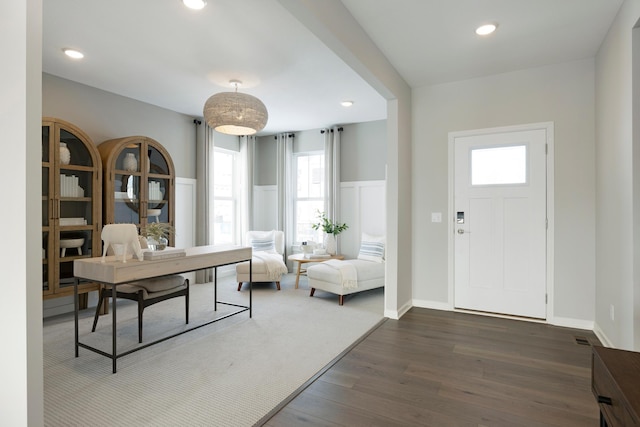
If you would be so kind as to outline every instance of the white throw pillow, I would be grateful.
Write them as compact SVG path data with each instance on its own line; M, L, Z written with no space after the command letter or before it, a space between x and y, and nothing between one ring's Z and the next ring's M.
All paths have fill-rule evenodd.
M254 232L256 231L250 233L249 240L249 244L255 252L264 251L275 252L275 240L273 231L261 232Z
M357 259L371 261L380 263L384 262L385 246L385 236L373 236L366 233L362 234L360 250Z

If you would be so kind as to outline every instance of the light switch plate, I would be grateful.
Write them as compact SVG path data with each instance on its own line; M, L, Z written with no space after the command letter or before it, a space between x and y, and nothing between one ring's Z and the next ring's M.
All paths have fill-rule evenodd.
M442 222L442 214L439 212L432 212L431 215L431 221L434 223L438 223Z

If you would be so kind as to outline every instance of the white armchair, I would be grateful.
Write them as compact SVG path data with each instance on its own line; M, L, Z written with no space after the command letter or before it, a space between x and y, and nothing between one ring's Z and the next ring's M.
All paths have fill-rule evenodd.
M284 233L281 231L274 230L270 231L248 231L243 242L244 246L251 246L253 250L252 263L252 282L275 282L278 290L280 290L280 281L282 275L288 272L284 259ZM238 285L238 291L240 291L243 283L251 280L249 273L249 262L236 264L236 274Z

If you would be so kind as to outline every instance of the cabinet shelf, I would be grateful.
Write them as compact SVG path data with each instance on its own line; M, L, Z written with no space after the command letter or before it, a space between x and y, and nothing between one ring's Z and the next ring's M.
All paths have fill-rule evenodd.
M58 230L61 232L82 231L88 230L89 231L94 230L95 226L96 225L89 224L87 225L72 225L58 226Z
M64 202L93 202L93 198L91 197L60 197L59 201Z
M94 168L90 166L67 164L69 165L60 165L59 169L61 172L64 171L76 171L93 172Z

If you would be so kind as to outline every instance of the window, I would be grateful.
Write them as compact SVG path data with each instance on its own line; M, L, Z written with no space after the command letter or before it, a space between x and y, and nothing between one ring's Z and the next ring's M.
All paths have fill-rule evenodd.
M494 185L517 184L525 184L527 181L527 149L526 145L476 149L471 150L471 181L472 185Z
M238 161L239 153L232 151L219 148L214 148L213 161L213 204L211 214L213 227L211 240L215 245L226 244L238 244L238 229L239 225L238 198L239 191L238 168Z
M295 185L294 214L295 214L295 231L294 242L298 244L304 241L309 241L322 242L322 231L312 229L312 224L316 223L318 211L324 211L324 154L317 152L307 152L294 155Z

